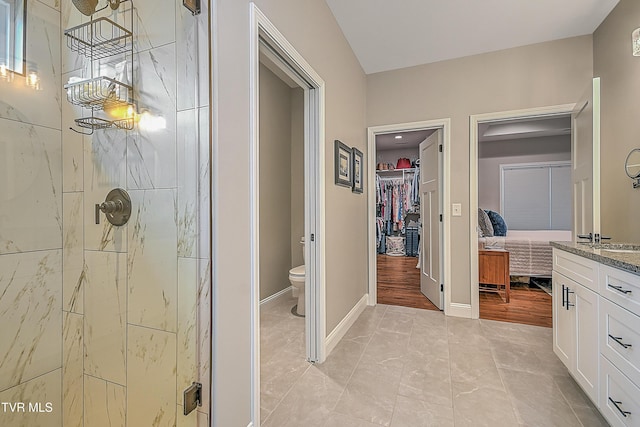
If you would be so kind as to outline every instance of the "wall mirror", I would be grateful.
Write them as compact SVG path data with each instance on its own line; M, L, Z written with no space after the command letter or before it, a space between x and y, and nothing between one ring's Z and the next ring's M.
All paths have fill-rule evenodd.
M634 148L628 155L625 162L625 171L628 176L634 180L633 187L636 188L640 187L640 148Z
M26 23L26 0L0 0L0 71L4 73L8 71L24 75L25 73Z

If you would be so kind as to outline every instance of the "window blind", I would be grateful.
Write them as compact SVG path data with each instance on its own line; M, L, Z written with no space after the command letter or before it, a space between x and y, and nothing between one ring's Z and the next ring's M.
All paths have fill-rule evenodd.
M571 169L568 163L546 164L508 165L501 166L501 200L502 214L509 229L518 230L571 230Z

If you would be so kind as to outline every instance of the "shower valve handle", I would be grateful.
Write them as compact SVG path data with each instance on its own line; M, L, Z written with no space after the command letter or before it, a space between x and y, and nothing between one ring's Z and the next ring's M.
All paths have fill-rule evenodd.
M99 204L95 204L95 223L100 225L100 212L103 212L110 223L117 226L122 226L128 221L131 213L131 201L128 194L124 189L116 188L108 193L105 202Z
M96 224L100 224L100 212L107 214L121 213L124 208L122 201L107 201L100 204L95 204L95 214Z

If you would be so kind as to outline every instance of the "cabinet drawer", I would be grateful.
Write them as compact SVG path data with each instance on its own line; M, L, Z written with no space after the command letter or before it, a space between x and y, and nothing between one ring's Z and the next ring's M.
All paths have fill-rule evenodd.
M640 317L635 315L604 298L600 297L600 352L608 358L619 369L635 383L640 385Z
M613 426L619 426L640 427L640 389L625 376L605 357L600 355L601 375L601 382L599 408L601 412L607 420Z
M553 251L553 269L558 272L588 288L595 292L598 292L598 263L583 257L579 256L554 248Z
M637 315L640 315L640 276L605 265L601 265L599 275L599 291L600 295L616 303Z

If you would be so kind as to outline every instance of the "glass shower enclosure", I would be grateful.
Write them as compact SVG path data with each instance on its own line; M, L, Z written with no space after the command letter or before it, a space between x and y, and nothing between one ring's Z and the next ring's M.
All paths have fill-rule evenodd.
M93 16L83 15L71 0L27 0L26 66L38 84L30 85L28 76L13 74L0 75L0 425L4 427L208 426L210 409L210 340L211 322L210 181L208 31L208 2L203 2L201 14L195 16L178 1L159 7L156 0L98 0ZM85 25L91 38L100 34L90 25L101 17L131 30L129 50L111 59L91 57L70 48L67 30ZM186 416L184 391L195 383L202 386L200 404ZM93 99L98 91L105 91L103 105L74 102L72 86ZM118 82L131 88L125 96L115 84L84 85L89 77ZM121 95L130 109L105 108L105 102ZM128 198L131 212L123 214L124 199ZM123 197L114 199L113 189Z

